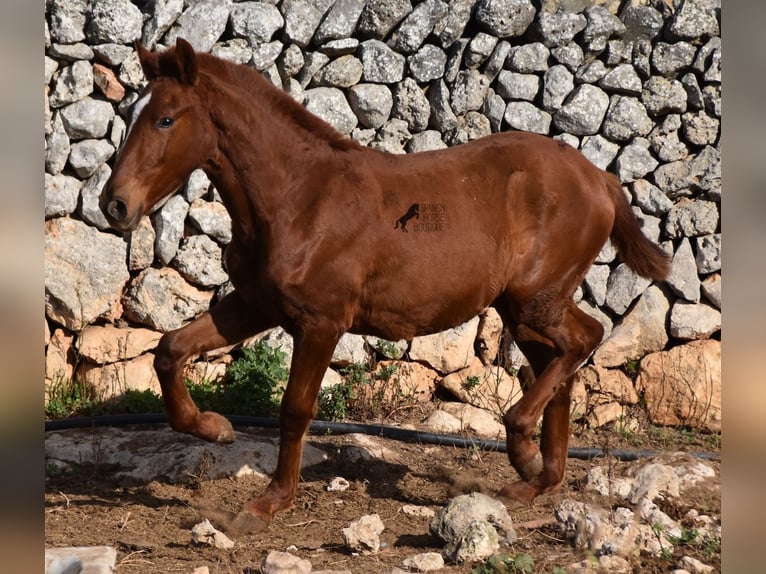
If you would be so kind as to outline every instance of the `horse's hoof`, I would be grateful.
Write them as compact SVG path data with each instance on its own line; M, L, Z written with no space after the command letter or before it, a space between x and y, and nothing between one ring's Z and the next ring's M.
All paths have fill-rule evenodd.
M256 534L264 531L269 527L270 520L259 515L254 514L245 510L238 512L227 526L226 530L233 535L237 535Z
M524 463L519 463L514 461L513 466L523 481L531 481L542 473L544 468L544 461L541 453L538 449L534 456Z
M531 483L521 480L506 486L501 489L501 495L516 501L527 504L531 504L538 493L536 488Z
M207 411L200 413L197 427L198 429L197 436L207 441L221 443L232 443L235 439L234 429L228 419L215 412Z

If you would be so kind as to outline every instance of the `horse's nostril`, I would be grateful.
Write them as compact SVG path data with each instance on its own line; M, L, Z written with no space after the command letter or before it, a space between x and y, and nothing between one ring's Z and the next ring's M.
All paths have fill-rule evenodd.
M126 219L128 212L127 206L125 202L119 199L112 199L107 206L107 213L114 221L118 222L122 222Z

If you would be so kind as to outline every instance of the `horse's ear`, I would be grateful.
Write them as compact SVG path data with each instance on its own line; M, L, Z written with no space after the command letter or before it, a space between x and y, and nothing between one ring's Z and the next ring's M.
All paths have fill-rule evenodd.
M196 85L197 81L198 68L197 57L193 48L189 42L179 36L176 41L176 48L175 53L179 76L179 81L183 84Z
M137 40L135 43L135 47L138 54L139 60L145 76L148 81L151 81L160 75L159 57L145 48L141 42Z

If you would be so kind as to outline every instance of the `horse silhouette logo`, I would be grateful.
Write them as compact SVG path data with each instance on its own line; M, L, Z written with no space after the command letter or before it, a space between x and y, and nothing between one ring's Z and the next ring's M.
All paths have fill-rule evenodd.
M394 229L400 228L404 232L409 232L406 228L407 222L414 217L419 219L419 211L420 207L418 203L413 203L409 208L406 213L397 220Z

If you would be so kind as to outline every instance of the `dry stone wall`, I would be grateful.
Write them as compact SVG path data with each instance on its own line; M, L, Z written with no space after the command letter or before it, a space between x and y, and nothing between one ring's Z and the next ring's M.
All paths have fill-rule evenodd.
M130 388L157 388L151 353L160 333L184 325L231 289L221 255L231 238L230 219L204 172L194 172L178 194L127 237L109 231L97 201L125 132L126 115L144 81L132 42L140 40L151 49L161 49L183 36L198 49L253 67L342 132L368 146L392 153L410 153L456 145L501 130L524 130L547 134L579 149L593 163L618 174L645 233L673 256L672 273L666 284L653 284L629 271L607 243L576 294L578 305L605 325L605 341L578 376L573 410L594 426L627 417L642 394L648 402L647 415L659 424L688 424L720 430L721 224L721 79L720 0L558 0L302 0L186 2L182 0L46 0L45 17L45 311L47 384L76 376L106 394ZM386 345L372 338L346 334L336 352L325 383L338 383L340 366L386 357L425 398L443 382L465 405L500 410L520 394L517 378L490 366L499 362L514 375L524 359L502 333L498 317L492 310L446 333ZM189 369L190 376L216 378L224 372L230 349L200 356ZM277 329L261 337L290 351L290 337ZM490 386L470 394L459 382L470 376ZM639 373L635 382L618 369L628 363Z

